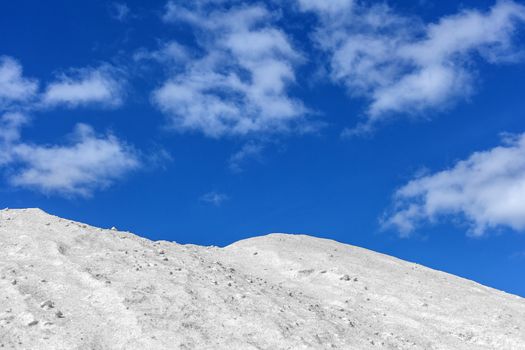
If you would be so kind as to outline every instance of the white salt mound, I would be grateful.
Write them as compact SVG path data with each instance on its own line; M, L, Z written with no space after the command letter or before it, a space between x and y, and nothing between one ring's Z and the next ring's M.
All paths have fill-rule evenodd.
M155 242L127 233L97 228L49 215L38 209L0 210L0 349L137 349L505 349L525 349L525 299L483 286L461 278L367 250L329 240L300 235L273 234L241 241L224 248L183 245L163 241Z

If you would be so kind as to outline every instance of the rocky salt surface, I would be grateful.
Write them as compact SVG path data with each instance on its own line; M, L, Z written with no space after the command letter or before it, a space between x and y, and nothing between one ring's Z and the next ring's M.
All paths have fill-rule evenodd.
M468 280L353 246L302 235L273 234L241 241L224 248L183 245L164 241L154 242L129 233L97 228L49 215L37 209L0 211L0 349L266 349L525 349L525 299L486 287Z

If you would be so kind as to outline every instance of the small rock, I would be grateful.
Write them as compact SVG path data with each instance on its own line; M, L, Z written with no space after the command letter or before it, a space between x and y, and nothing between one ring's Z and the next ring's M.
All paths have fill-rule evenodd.
M339 279L345 281L350 281L351 279L352 278L348 275L346 274L344 275Z
M64 314L60 311L57 311L55 314L56 317L59 318L65 318Z
M30 322L26 325L30 326L34 326L38 324L39 322L38 320L34 320Z
M47 300L40 304L40 307L44 309L49 309L54 308L54 304L51 300Z

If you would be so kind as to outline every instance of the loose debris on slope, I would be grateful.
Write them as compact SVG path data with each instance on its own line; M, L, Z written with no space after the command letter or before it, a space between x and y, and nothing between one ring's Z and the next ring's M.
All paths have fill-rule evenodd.
M328 240L299 235L274 234L241 241L224 248L183 245L163 241L153 242L128 233L97 228L49 215L37 209L0 210L0 349L301 349L525 349L525 300L454 276L363 249Z

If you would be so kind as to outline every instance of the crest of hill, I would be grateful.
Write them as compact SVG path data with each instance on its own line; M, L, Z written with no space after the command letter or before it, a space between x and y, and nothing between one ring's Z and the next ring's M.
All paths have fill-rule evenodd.
M0 210L0 347L15 349L334 349L525 349L525 300L465 279L371 251L329 240L300 235L275 234L243 240L223 248L150 241L130 233L98 228L50 215L38 209Z

